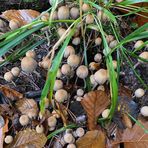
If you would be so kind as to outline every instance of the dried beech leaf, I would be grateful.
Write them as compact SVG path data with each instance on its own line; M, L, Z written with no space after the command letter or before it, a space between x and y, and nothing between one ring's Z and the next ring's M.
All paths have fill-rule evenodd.
M121 96L125 97L125 96L129 98L132 98L132 91L131 90L127 88L122 85L120 85L119 90L119 96Z
M106 142L105 134L101 131L96 130L92 131L89 131L82 137L76 141L77 148L105 148L105 140Z
M23 94L20 93L6 86L0 85L0 90L4 96L12 100L12 101L21 99L22 97L23 99Z
M82 100L81 103L83 107L87 114L88 118L88 126L89 130L93 130L97 129L97 119L98 117L106 107L110 104L110 100L106 93L105 92L100 90L95 90L97 91L92 91L86 94Z
M17 20L20 24L22 26L27 24L34 20L34 19L40 15L41 14L37 11L29 9L25 9L23 10L9 10L2 13L2 16L9 21L15 19L13 20Z
M118 137L113 143L113 145L115 145L119 143L124 143L124 148L147 148L148 144L148 133L147 135L144 131L139 125L136 124L132 127L134 128L128 129L130 128L125 129L123 133L120 137L118 135ZM143 126L147 129L148 129L148 124L147 120L143 121L145 120L141 121L143 120L139 120L140 124L141 122Z
M46 136L42 133L42 134L37 133L35 130L27 129L26 130L20 131L15 137L12 143L5 147L8 148L24 148L28 146L32 146L34 148L40 148L44 147L45 144L47 140Z
M35 117L37 115L38 111L38 107L36 101L32 99L28 99L24 98L25 99L18 100L16 103L16 108L23 114L25 114L29 116L29 117L33 115Z

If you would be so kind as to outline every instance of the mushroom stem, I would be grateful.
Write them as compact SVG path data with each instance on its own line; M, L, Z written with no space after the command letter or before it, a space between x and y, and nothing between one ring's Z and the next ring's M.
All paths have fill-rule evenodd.
M135 69L139 66L140 62L138 62L134 65L134 69Z

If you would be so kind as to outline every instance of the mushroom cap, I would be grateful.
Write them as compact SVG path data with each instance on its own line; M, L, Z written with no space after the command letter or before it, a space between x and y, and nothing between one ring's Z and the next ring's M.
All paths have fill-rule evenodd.
M73 135L70 133L66 133L63 138L65 139L63 140L67 143L73 143L75 141Z
M78 8L76 7L72 7L70 10L70 15L72 18L73 19L77 19L79 17L79 13L80 13Z
M84 65L82 65L78 67L76 71L77 76L82 79L85 79L88 75L89 71L88 73L88 68Z
M97 71L94 75L94 77L97 83L102 84L103 84L107 81L108 77L107 70L103 69L101 69Z
M102 55L99 53L97 53L94 57L94 61L97 62L101 62L102 58Z
M13 72L7 72L4 74L4 78L7 82L11 82L12 81L14 77L12 73Z
M100 63L92 62L89 64L89 70L98 70L100 65L98 64Z
M141 40L139 40L135 43L134 48L138 48L144 44L145 43Z
M61 71L63 75L67 75L67 76L71 74L71 69L70 65L66 64L64 64L63 66L62 64Z
M145 91L143 89L139 88L135 91L135 96L138 98L143 97L145 93Z
M80 37L75 37L74 39L73 37L72 44L77 46L78 45L80 44Z
M148 51L146 51L142 52L139 56L139 57L144 59L147 60L148 60ZM138 59L138 61L143 62L142 60Z
M63 20L68 19L70 15L69 8L66 6L62 6L58 8L58 18L59 20Z
M107 21L109 19L107 15L101 10L97 13L97 16L100 20L105 21Z
M26 72L27 73L32 73L37 67L37 62L32 58L28 57L24 57L21 62L21 66L22 70Z
M30 50L26 52L26 57L35 58L36 56L36 54L34 50Z
M86 131L82 128L80 127L75 130L77 131L75 131L77 136L80 137L84 136L85 132Z
M27 125L29 122L29 117L26 115L21 115L19 119L20 124L23 126Z
M82 11L85 12L89 11L90 9L90 5L85 3L82 5Z
M95 39L95 45L99 46L99 44L100 46L102 42L102 38L98 37Z
M52 20L58 20L58 15L57 11L54 11L52 15Z
M111 61L113 62L113 66L115 70L117 67L117 61L115 60Z
M114 40L110 42L109 47L112 48L116 47L118 43L117 40Z
M66 29L61 27L57 29L59 30L57 32L59 36L60 37L65 33Z
M85 20L86 24L93 24L94 23L94 19L93 15L89 14L88 13Z
M109 43L114 40L114 36L112 35L107 35L106 37L107 43Z
M72 46L68 46L65 48L64 57L67 58L69 58L67 57L73 54L75 54L75 50Z
M14 30L19 28L20 26L20 24L18 20L14 19L13 19L9 21L9 26L11 30Z
M11 74L12 72L13 76L17 77L20 73L20 69L18 67L13 67L11 70Z
M51 63L50 59L48 58L43 58L43 59L39 64L39 66L45 69L48 69L50 67Z
M67 63L72 67L77 67L80 63L80 57L77 55L70 55L67 60Z
M97 87L97 90L105 91L105 87L102 85L101 85Z
M54 110L52 112L52 116L54 116L56 118L60 118L60 115L56 112L58 111Z
M44 128L43 125L37 125L36 128L36 132L39 133L43 133L44 132Z
M82 89L78 89L77 92L77 96L82 97L84 94L84 90Z
M54 87L54 91L56 91L63 88L63 82L60 80L55 80Z
M76 145L74 144L69 144L68 143L67 148L76 148Z
M140 112L144 117L148 117L148 106L143 106L140 110Z
M55 100L60 103L64 102L66 99L67 101L68 95L67 91L63 89L60 89L56 91L55 96Z
M48 126L51 127L55 127L57 123L57 119L53 116L52 116L47 119L48 123Z
M107 118L109 116L110 110L111 109L105 109L102 113L102 117L105 118Z
M80 102L83 98L84 97L77 96L76 99L76 101Z
M90 81L92 85L97 85L97 83L95 79L94 75L91 75L90 77Z
M7 135L4 140L6 144L8 144L12 143L13 139L14 138L10 135Z

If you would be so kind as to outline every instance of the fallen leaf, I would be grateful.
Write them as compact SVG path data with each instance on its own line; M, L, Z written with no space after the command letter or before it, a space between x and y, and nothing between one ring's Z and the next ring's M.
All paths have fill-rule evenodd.
M122 133L120 137L119 135L115 141L114 140L112 144L115 145L120 143L124 143L124 148L147 148L148 144L148 134L144 132L144 131L139 125L135 124L133 127L133 128L130 129L128 128L124 130L123 135ZM144 120L138 120L148 131L148 124L147 120L146 120L142 119Z
M0 85L0 90L4 96L12 100L13 101L18 100L22 98L23 98L23 94L20 93L6 86Z
M40 15L41 14L37 11L29 9L26 9L22 10L9 10L2 13L2 18L3 16L6 20L10 21L11 20L17 20L20 24L22 26L27 24L34 20L34 19Z
M23 148L29 146L31 146L35 148L40 148L44 147L45 144L47 140L46 136L42 133L40 134L35 131L36 130L27 129L26 130L20 131L15 137L12 143L5 147L8 148Z
M92 91L86 94L85 95L81 102L82 105L87 114L88 120L88 126L89 130L93 130L97 129L97 119L104 109L110 104L110 100L106 93L105 92L100 90L95 90L97 91Z
M24 98L22 99L17 101L16 103L16 107L22 114L26 114L27 115L31 118L32 117L36 117L38 112L38 107L36 101L32 99L28 99Z
M96 130L92 131L89 131L82 137L76 141L77 148L105 148L105 145L106 141L105 134L101 131Z

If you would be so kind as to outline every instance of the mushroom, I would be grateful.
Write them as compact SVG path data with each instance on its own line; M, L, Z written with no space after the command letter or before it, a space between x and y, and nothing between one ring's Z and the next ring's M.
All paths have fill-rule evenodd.
M76 101L80 102L83 98L84 97L77 96L76 99Z
M35 58L36 56L36 54L34 50L30 50L26 52L26 57Z
M20 24L18 20L14 19L12 19L11 21L10 19L9 26L11 30L13 30L18 29L20 26Z
M70 14L69 9L67 6L62 6L58 8L58 18L59 20L63 20L68 19Z
M97 87L97 90L105 91L105 87L102 85L101 85Z
M102 58L102 55L99 53L97 53L94 57L94 61L99 62L97 63L101 62Z
M82 10L83 12L87 12L91 9L90 8L89 4L84 3L82 6Z
M52 14L52 20L58 20L58 15L57 11L54 11Z
M58 28L57 32L60 38L66 31L66 29L61 27L59 28Z
M20 124L23 126L27 125L29 122L29 117L26 115L21 115L19 119Z
M67 63L72 67L77 67L80 63L80 57L77 55L70 55L67 60Z
M100 20L105 21L107 21L109 19L107 15L101 10L97 13L97 16Z
M48 21L48 20L50 16L48 12L46 13L45 13L41 16L41 20L44 21Z
M60 80L55 80L54 87L54 91L56 91L63 88L63 82Z
M103 84L107 81L108 77L107 70L103 69L98 70L94 75L94 78L98 84Z
M110 111L110 109L105 109L102 113L102 117L104 118L108 118Z
M32 58L28 57L24 57L21 62L21 66L22 70L26 72L27 73L32 73L37 67L37 62Z
M67 58L71 55L74 54L75 54L75 50L72 46L68 46L65 48L64 57Z
M63 89L60 89L56 91L55 96L55 100L60 103L64 102L66 99L67 101L68 95L67 91Z
M12 81L14 77L12 73L13 72L7 72L4 74L4 78L7 82L11 82Z
M139 57L144 59L147 60L148 60L148 51L146 51L142 52L139 56ZM142 63L143 63L143 61L139 59L137 60Z
M13 67L11 70L11 74L12 72L13 76L17 77L20 73L20 69L18 67Z
M137 98L140 98L144 96L145 92L143 89L139 88L134 92L136 93L134 93Z
M80 44L80 37L75 37L74 39L73 37L72 44L77 46L78 45Z
M114 40L110 42L109 47L111 48L115 48L117 45L118 44L117 40Z
M87 25L88 24L93 24L94 23L94 19L93 15L89 14L87 14L86 17L85 21Z
M57 75L56 77L58 78L61 78L62 74L61 70L59 69L58 68Z
M135 43L134 48L136 49L143 45L145 43L141 40L139 40Z
M8 144L12 143L13 139L14 138L10 135L7 135L4 140L6 144Z
M58 119L59 117L60 119L60 115L56 112L58 111L54 110L52 112L52 116L53 116Z
M71 69L70 65L66 64L65 64L63 65L62 65L61 69L61 73L64 75L69 76L70 75L72 70Z
M75 133L77 137L81 137L84 136L85 132L86 131L82 128L80 127L76 129Z
M93 86L94 84L94 88L97 84L97 83L95 79L94 75L91 75L90 77L90 81Z
M70 133L66 133L63 138L65 139L63 140L67 143L74 143L75 140L72 134Z
M113 66L115 70L117 67L117 61L115 60L111 61L113 62Z
M110 35L107 35L106 37L107 43L109 43L114 40L114 36Z
M80 13L78 8L76 7L72 7L70 10L70 15L72 18L73 19L77 19L79 17L79 13Z
M140 112L144 117L148 117L148 106L143 106L140 110Z
M102 38L98 37L95 39L95 45L97 46L101 45L102 41Z
M45 58L45 56L41 62L39 62L39 66L45 69L48 69L50 67L51 63L51 62L49 58Z
M77 76L82 79L85 79L88 75L88 68L84 65L82 65L78 67L76 71Z
M76 148L76 145L74 144L69 144L68 143L67 148Z
M39 133L39 134L44 132L44 128L43 125L37 125L36 128L36 132Z
M82 89L78 89L77 92L77 96L82 97L84 94L84 90Z
M95 62L91 62L89 65L89 70L94 71L94 70L98 70L100 66L99 64Z
M57 119L53 116L52 116L47 119L48 123L48 126L51 127L55 127L57 123Z

